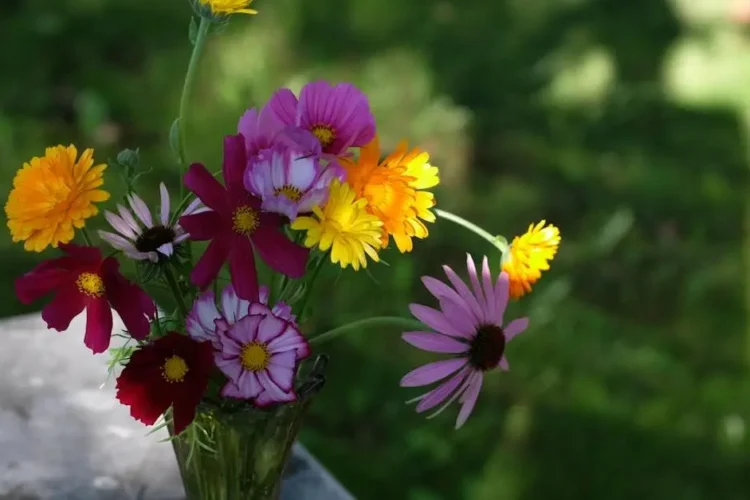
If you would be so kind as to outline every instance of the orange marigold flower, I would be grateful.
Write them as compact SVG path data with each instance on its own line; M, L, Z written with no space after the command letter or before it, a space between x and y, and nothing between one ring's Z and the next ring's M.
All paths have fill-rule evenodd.
M78 160L77 150L74 145L66 146L47 147L45 157L34 157L16 173L5 209L11 235L14 242L25 241L24 248L28 251L40 252L49 246L57 247L59 243L68 243L73 239L75 228L84 228L85 220L97 214L99 209L93 203L106 201L110 196L108 192L97 188L103 185L103 172L107 166L103 164L94 166L93 149L86 149Z
M358 196L366 199L368 212L378 217L383 223L382 244L386 246L392 236L400 252L410 252L413 248L412 238L427 238L428 230L423 221L434 222L436 217L430 210L435 204L434 194L424 191L439 184L438 169L429 163L429 154L418 149L408 150L406 141L402 141L394 152L379 162L380 152L378 139L376 136L370 143L361 148L359 159L356 163L344 158L341 163L346 171L346 180Z
M514 238L502 264L502 270L508 273L510 284L510 297L518 298L531 291L532 285L541 278L542 271L550 270L549 263L555 256L561 240L559 229L553 225L545 225L547 221L543 220L536 224L530 224L527 232Z

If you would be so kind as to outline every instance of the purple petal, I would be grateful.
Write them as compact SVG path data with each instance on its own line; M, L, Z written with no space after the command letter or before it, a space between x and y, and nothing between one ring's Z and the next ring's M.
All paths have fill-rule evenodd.
M443 402L448 396L452 394L465 379L466 377L471 371L469 367L465 367L455 375L445 382L423 396L416 408L416 413L421 413L430 409Z
M256 340L258 336L259 325L264 318L264 316L256 315L249 315L240 319L227 331L227 335L242 344L250 343Z
M401 387L414 387L427 385L442 379L452 374L464 366L469 361L465 358L454 358L430 363L417 368L406 374L402 379L400 383Z
M133 210L138 217L145 226L149 228L153 227L153 221L149 210L146 204L139 196L133 193L126 196Z
M523 317L514 320L509 323L504 329L505 339L507 343L516 336L526 330L529 324L529 317Z
M498 324L502 324L505 311L507 307L509 296L509 278L507 272L501 272L501 273L496 282L494 292L496 304L496 311L498 322Z
M237 385L244 399L251 399L257 397L262 392L263 388L256 373L244 370L237 383Z
M287 125L296 125L296 119L298 103L297 99L292 91L287 88L283 88L276 91L269 100L266 106L278 120Z
M462 342L446 336L429 332L407 332L402 335L402 339L408 343L420 349L431 352L455 354L467 352L470 347L468 343Z
M166 227L169 223L170 199L169 194L166 187L164 183L161 183L160 186L161 204L160 211L161 224Z
M454 288L463 300L479 320L481 320L485 317L484 312L477 299L472 293L464 281L460 279L456 273L448 266L443 265L443 269Z
M290 352L274 355L266 371L275 384L285 392L290 392L293 388L294 372L296 356L294 352L290 351ZM292 366L286 366L290 364Z
M440 333L458 337L465 337L466 334L453 326L449 320L445 317L443 313L432 308L418 304L410 304L409 307L411 313L419 320L427 326Z
M262 391L255 400L255 404L260 407L265 407L275 403L283 403L292 402L297 399L296 395L293 391L288 393L283 393L279 388L277 388Z
M488 302L485 298L479 281L475 264L471 255L467 253L467 269L474 295L479 303L480 307L484 314L480 319L483 323L488 321L487 314L488 308L487 306Z
M272 395L283 394L289 391L283 391L271 378L266 370L262 370L257 372L257 376L260 383L264 390L269 391Z
M214 355L214 361L217 368L231 380L236 383L239 380L243 370L242 366L238 358L234 357L230 359L217 352Z
M257 341L266 344L281 335L287 327L288 323L271 315L267 315L262 317L263 318L259 324Z
M215 299L213 291L207 290L200 295L195 301L191 310L186 319L186 329L188 334L193 338L197 340L205 340L214 341L216 337L215 330L215 320L222 318L215 304Z
M456 429L459 429L466 421L470 415L476 403L483 381L483 374L480 372L474 372L472 380L465 393L461 396L460 401L463 403L456 422Z
M443 315L460 334L462 338L470 339L474 338L477 328L481 323L475 320L473 314L467 314L464 309L447 298L443 298L440 302L440 307L443 313Z
M484 294L486 302L486 313L487 315L485 319L489 322L496 323L502 324L502 317L498 317L499 315L497 308L497 303L495 295L488 261L488 257L484 256L482 266L482 282L484 289Z
M299 359L306 357L310 354L310 348L308 343L304 336L297 330L295 326L290 323L286 323L284 332L269 343L267 347L271 353L278 353L295 350Z
M448 299L453 303L461 307L465 314L472 317L472 321L478 323L481 319L475 315L468 303L452 288L441 281L429 276L423 276L422 281L427 289L438 301L444 297Z

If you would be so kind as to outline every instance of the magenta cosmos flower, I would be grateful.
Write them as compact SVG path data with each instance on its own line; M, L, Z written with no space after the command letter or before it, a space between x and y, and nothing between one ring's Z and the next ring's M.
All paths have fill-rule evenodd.
M217 329L221 351L216 353L214 358L217 366L229 379L220 392L224 397L251 400L258 406L263 407L275 403L296 401L294 381L298 363L311 354L308 343L294 324L271 314L250 314L240 319L227 330Z
M316 136L322 147L322 152L327 155L338 156L345 154L350 147L361 147L368 143L375 135L375 119L371 112L368 100L365 94L351 84L344 83L333 86L325 81L310 82L303 87L298 100L290 89L284 88L277 91L268 102L267 106L282 123L289 126L299 127L310 132Z
M104 211L105 217L117 234L106 231L98 231L100 237L132 259L158 262L161 256L168 258L172 256L175 246L187 239L188 235L178 223L170 224L170 198L165 183L160 183L160 190L161 200L158 218L154 220L145 202L134 193L127 196L132 212L123 206L118 204L118 215L108 211ZM188 215L192 213L197 213L203 210L200 200L196 198L185 210L181 215Z
M204 290L216 277L224 263L228 260L232 283L239 297L248 300L258 300L257 272L254 257L254 250L274 270L294 278L300 278L304 274L309 250L290 241L281 230L281 220L280 215L261 211L261 200L244 190L242 177L246 164L246 155L243 135L226 136L224 143L223 175L225 186L221 185L202 164L193 164L185 175L184 183L210 210L181 217L180 223L193 240L210 240L211 242L191 273L191 281Z
M456 424L457 430L464 424L474 407L481 388L485 372L498 368L508 371L509 367L505 354L505 349L508 342L527 328L528 318L517 319L504 324L504 313L508 302L509 290L508 275L503 271L493 285L487 258L483 260L481 283L470 254L466 259L471 288L448 266L443 266L452 287L432 277L423 277L422 281L430 293L439 301L440 310L417 304L411 304L410 309L413 315L434 331L407 332L403 334L403 340L423 350L452 355L449 359L431 363L418 368L405 375L401 381L401 387L423 386L443 380L436 388L418 398L417 412L426 411L447 400L435 415L443 411L449 404L458 399L461 405Z
M291 307L282 301L275 304L272 309L268 307L268 288L264 286L259 287L259 302L252 302L239 298L234 289L233 285L229 284L222 290L219 309L213 290L205 290L194 303L192 309L186 319L186 328L189 335L198 341L209 341L215 346L219 346L218 330L226 331L240 319L249 314L259 314L263 315L272 314L296 325L296 318L292 313Z
M286 125L280 121L267 105L259 110L255 108L251 108L246 111L239 120L237 129L239 134L244 137L246 152L248 161L252 161L261 156L267 150L272 148L279 143L279 135Z
M319 158L288 147L278 146L264 153L259 160L251 163L245 172L244 183L247 190L261 198L263 210L284 215L292 221L301 213L311 213L314 206L325 204L331 180L341 173L340 169L322 165Z

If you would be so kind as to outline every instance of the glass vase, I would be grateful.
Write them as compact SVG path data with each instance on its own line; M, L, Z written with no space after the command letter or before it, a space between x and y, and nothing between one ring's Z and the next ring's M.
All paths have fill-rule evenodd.
M298 398L297 402L280 405L266 409L257 409L248 404L222 404L222 401L204 401L199 405L193 424L178 436L174 436L170 425L170 435L184 486L187 500L275 500L279 498L282 478L293 445L313 396L321 389L324 380L321 372L326 359L319 357L310 373L297 389Z

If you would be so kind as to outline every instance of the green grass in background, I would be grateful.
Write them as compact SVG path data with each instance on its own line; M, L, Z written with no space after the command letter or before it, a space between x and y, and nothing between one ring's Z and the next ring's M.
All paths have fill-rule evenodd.
M404 345L395 331L367 331L327 347L331 358L329 383L314 406L301 438L356 495L361 499L592 500L741 500L750 497L748 438L750 337L744 314L743 214L747 191L749 34L725 21L726 2L715 0L637 0L406 2L391 0L257 0L260 16L235 18L227 30L210 40L191 117L189 156L219 166L222 136L232 132L244 108L263 103L279 85L297 89L310 79L351 80L369 93L386 149L404 137L429 150L442 173L438 202L507 237L524 230L529 222L546 217L561 228L564 242L552 269L528 298L512 306L512 315L531 314L533 326L508 349L512 372L489 377L472 418L460 432L453 432L454 410L427 422L402 403L416 393L397 388L403 373L433 357ZM180 177L166 144L189 54L187 1L115 0L5 1L0 26L0 102L0 186L5 193L19 164L56 142L95 147L102 161L126 147L141 147L143 164L156 170L141 186L145 197L155 201L160 179L176 189ZM479 239L439 220L411 255L385 254L390 266L374 266L372 275L329 272L317 293L315 329L324 329L373 314L406 314L408 301L430 301L417 278L424 274L440 275L441 263L462 267L466 252L480 255L491 250ZM24 253L0 233L1 315L25 312L12 294L12 277L44 257ZM123 193L115 171L106 178L117 198Z

